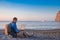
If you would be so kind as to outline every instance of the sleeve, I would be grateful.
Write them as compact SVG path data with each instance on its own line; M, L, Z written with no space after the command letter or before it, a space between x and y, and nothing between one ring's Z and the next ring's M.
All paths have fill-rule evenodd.
M15 32L19 33L17 32L20 32L17 28L16 24L14 28Z

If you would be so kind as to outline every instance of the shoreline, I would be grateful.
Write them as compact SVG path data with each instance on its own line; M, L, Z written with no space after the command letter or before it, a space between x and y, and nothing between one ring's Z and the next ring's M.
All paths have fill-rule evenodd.
M7 39L5 40L15 40L13 39L18 40L16 39L21 40L59 40L60 38L60 29L48 30L30 30L26 29L25 31L30 33L34 33L34 37L28 38L12 38L10 39L6 38L3 40ZM4 34L4 30L0 30L0 36L2 32L3 35ZM17 34L20 35L20 33ZM0 37L0 39L1 39L1 38Z
M36 34L40 34L38 35L43 34L41 35L50 34L48 35L53 34L58 34L56 35L60 34L60 29L56 29L50 30L33 30L27 29L23 31L32 33ZM4 35L4 30L2 30L4 29L0 30L0 33L3 33Z

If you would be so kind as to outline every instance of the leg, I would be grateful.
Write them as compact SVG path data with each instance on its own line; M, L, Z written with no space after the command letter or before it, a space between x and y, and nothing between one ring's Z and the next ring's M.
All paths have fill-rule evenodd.
M11 34L10 34L13 38L17 38L17 33L13 33Z
M25 32L23 32L24 37L28 37L28 34Z

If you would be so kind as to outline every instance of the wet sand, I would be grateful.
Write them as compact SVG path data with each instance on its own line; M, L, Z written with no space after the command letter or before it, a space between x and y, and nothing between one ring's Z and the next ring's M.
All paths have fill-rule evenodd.
M2 35L4 35L4 30L0 30L0 39L1 40L60 40L60 29L57 29L53 30L24 30L27 32L35 34L31 37L24 38L24 37L12 38L1 38L4 36L1 36ZM20 33L17 34L20 35Z

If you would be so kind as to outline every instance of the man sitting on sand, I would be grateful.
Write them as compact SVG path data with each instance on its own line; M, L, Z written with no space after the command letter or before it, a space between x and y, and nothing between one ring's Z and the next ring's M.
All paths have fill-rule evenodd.
M16 21L17 23L17 19L18 18L14 17L12 22L7 25L6 25L5 29L5 33L6 35L10 35L14 38L18 37L17 36L17 32L18 33L21 31L23 31L23 36L25 37L32 36L28 34L30 33L24 31L24 25L21 25L21 29L19 31L17 28ZM33 35L33 34L32 33L32 35Z
M10 35L14 38L18 37L17 36L17 32L18 33L21 31L17 29L17 24L16 26L17 19L18 18L14 17L12 22L9 24L8 25L6 29L5 27L5 33L9 33L6 35Z

